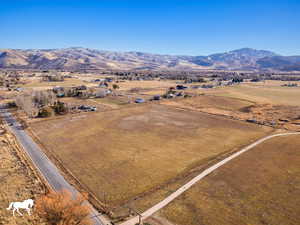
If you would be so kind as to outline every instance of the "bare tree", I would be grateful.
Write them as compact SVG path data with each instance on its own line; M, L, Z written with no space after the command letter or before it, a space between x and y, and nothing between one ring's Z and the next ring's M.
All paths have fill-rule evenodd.
M39 111L37 106L33 100L32 97L31 93L24 93L17 96L15 101L17 106L21 109L30 117L34 117L38 115L38 111Z
M21 109L30 117L34 117L38 116L40 109L45 106L53 106L56 101L56 97L54 93L51 91L28 91L27 92L23 92L23 93L18 95L15 100L17 106Z

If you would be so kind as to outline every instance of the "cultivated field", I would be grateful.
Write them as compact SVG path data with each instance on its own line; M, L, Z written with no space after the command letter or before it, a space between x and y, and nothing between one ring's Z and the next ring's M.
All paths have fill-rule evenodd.
M300 139L298 134L293 136L278 137L269 140L261 144L230 162L205 178L167 206L158 214L179 225L210 225L221 224L226 225L255 224L259 225L270 224L276 224L295 225L299 224L300 218L300 191L299 187L300 181L300 154L299 150L300 144Z
M43 145L57 156L72 173L92 191L102 202L106 203L111 207L116 207L134 200L138 197L146 196L148 192L158 189L172 180L177 182L176 177L184 178L196 169L205 165L216 157L230 151L234 151L271 131L271 128L264 127L252 124L196 112L181 110L168 106L153 104L146 104L142 106L127 107L117 110L88 114L84 116L65 116L60 119L31 123L32 129ZM149 207L163 196L147 201Z

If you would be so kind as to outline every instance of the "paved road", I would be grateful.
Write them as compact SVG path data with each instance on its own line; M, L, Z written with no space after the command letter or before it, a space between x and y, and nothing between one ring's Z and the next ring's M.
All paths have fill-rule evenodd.
M145 219L164 207L180 195L187 190L193 185L215 170L247 151L248 151L256 146L269 139L280 136L295 135L299 135L300 133L300 132L294 132L292 133L288 133L276 134L265 137L260 139L228 157L212 166L202 172L197 176L187 183L174 192L166 198L141 214L142 218ZM123 223L119 224L122 225L133 225L139 222L139 216L136 216Z
M32 161L35 166L41 174L47 181L52 188L57 191L64 189L68 190L74 195L78 194L78 191L66 181L57 168L49 159L43 152L40 148L24 130L20 129L20 124L14 119L10 113L6 111L3 105L0 108L0 116L4 118L4 119L8 124L12 124L12 126L9 126L10 131L15 135L18 141L22 146L25 151ZM101 216L95 216L100 214L92 207L92 205L87 202L87 204L91 207L92 211L91 216L93 219L95 225L106 225L111 223L107 220Z

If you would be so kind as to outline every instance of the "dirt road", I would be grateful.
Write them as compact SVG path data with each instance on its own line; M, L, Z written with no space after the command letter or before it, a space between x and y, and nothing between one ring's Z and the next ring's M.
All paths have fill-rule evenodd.
M143 220L150 216L164 207L180 195L187 190L196 183L202 179L206 176L214 171L223 165L247 151L248 151L256 146L269 139L280 136L295 135L300 135L300 132L295 132L291 133L285 133L270 135L260 139L244 148L228 157L212 166L202 172L197 176L187 183L174 192L166 198L141 214ZM132 218L127 221L120 224L121 225L133 225L139 222L139 217L137 216Z

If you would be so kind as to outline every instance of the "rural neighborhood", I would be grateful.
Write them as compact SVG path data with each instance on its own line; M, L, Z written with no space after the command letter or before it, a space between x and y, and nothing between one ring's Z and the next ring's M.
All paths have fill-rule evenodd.
M0 10L0 225L300 225L300 51L299 47L300 5L298 1L170 1L102 0L73 1L3 0Z

